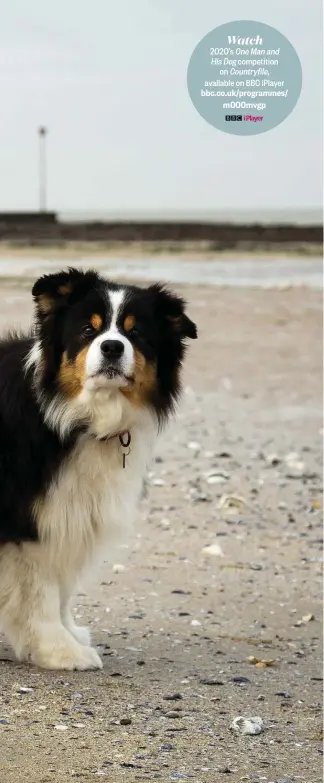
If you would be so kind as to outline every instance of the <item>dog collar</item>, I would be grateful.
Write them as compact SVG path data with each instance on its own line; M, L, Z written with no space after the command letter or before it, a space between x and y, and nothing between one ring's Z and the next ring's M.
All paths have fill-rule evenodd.
M115 434L111 436L105 437L98 439L101 441L109 441L118 438L122 452L122 458L123 470L126 466L126 457L130 454L131 434L129 430L125 430Z

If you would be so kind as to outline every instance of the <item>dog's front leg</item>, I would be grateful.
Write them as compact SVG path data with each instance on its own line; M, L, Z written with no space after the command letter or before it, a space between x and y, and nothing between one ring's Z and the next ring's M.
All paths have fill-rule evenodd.
M24 543L17 546L13 544L7 544L1 547L0 560L0 624L19 660L28 660L38 666L49 669L77 669L81 670L101 668L102 662L96 651L88 645L80 644L68 628L63 625L61 614L61 602L59 586L48 567L46 556L42 551L42 545L38 543Z

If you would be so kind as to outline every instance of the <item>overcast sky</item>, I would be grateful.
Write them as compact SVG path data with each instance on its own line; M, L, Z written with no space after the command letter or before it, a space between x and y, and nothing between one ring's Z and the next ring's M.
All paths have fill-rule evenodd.
M193 210L273 208L293 209L318 207L321 202L321 0L228 0L222 3L216 0L45 0L9 0L1 6L0 45L0 209L38 209L37 128L40 124L48 125L48 207L62 210ZM303 89L295 111L277 128L264 134L243 138L218 131L206 123L195 110L187 94L186 77L188 61L198 41L214 27L243 17L273 25L290 40L299 54L303 71Z

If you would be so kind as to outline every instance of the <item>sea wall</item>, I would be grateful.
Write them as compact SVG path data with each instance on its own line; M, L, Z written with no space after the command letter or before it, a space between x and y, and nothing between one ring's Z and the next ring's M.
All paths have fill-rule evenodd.
M323 236L322 226L318 225L270 224L251 223L247 224L175 221L123 221L87 222L61 222L55 213L15 213L0 213L0 242L32 245L77 242L100 242L107 243L130 242L170 243L185 242L208 242L220 249L233 248L243 243L280 245L302 243L321 244Z

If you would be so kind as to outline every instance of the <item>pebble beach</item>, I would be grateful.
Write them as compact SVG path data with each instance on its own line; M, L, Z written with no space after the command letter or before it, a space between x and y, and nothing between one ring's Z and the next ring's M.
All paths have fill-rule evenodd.
M184 392L178 414L160 438L131 540L115 551L74 599L75 622L88 625L105 665L101 672L47 672L15 662L6 641L0 636L0 783L57 783L106 779L110 783L153 780L204 783L319 783L322 779L322 688L321 611L323 548L322 513L322 298L319 267L310 260L310 273L292 260L290 270L276 273L275 259L269 285L262 285L264 275L228 274L226 280L205 271L206 280L176 273L173 258L163 272L174 288L188 300L188 312L198 325L199 339L190 345L184 370ZM46 270L38 257L32 264L28 258L15 260L20 269L0 267L0 329L30 324L32 309L29 280ZM134 265L127 265L127 279L153 279L154 266L134 277ZM119 275L126 277L125 266L118 260ZM63 256L56 265L70 263Z

